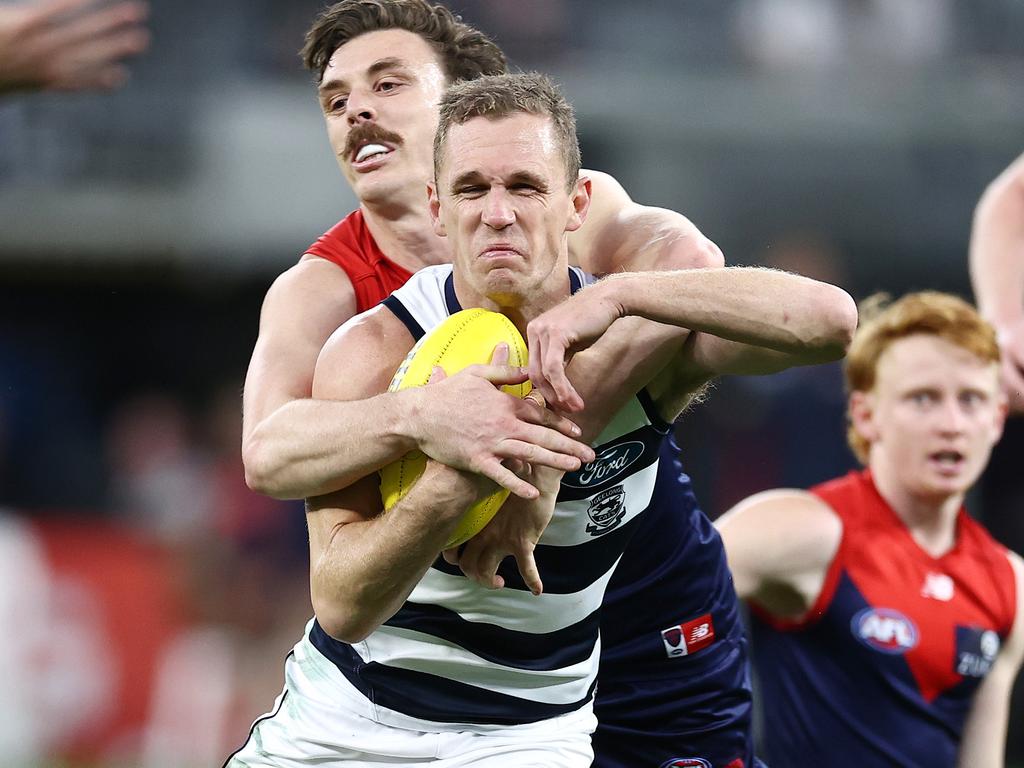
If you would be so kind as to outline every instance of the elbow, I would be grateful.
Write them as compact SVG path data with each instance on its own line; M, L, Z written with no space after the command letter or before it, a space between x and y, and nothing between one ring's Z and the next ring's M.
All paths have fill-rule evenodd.
M689 268L721 268L725 266L725 261L724 256L720 248L712 241L706 237L700 236L691 251L688 262L685 266Z
M830 362L844 357L852 341L858 322L858 313L855 301L844 289L822 283L814 300L815 309L814 314L815 320L808 342L807 347L814 359L808 362Z
M256 434L243 437L242 450L242 458L246 485L254 492L280 499L289 498L285 490L277 480L280 474L279 469L267 449L265 442Z
M336 640L349 644L359 643L365 639L380 625L347 601L340 601L336 598L328 599L313 593L312 602L317 621L326 634Z
M829 315L829 326L831 330L832 342L837 351L837 358L845 356L856 332L859 319L858 310L855 300L844 290L834 286L830 286L832 297L829 301L830 310Z
M654 266L655 270L671 271L691 269L722 268L725 264L724 255L719 247L708 238L698 234L695 238L686 238L680 241L666 251Z

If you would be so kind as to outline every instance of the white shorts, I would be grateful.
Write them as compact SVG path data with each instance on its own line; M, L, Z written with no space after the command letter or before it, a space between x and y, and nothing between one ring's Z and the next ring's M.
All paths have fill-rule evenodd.
M590 737L597 724L591 704L571 713L535 723L504 727L492 725L463 730L450 726L432 731L381 723L369 715L371 704L332 666L332 675L323 668L324 658L307 643L300 643L285 664L286 684L271 713L257 720L245 745L228 759L224 768L332 768L337 765L346 768L429 764L438 768L460 768L464 766L582 768L590 766L594 758Z

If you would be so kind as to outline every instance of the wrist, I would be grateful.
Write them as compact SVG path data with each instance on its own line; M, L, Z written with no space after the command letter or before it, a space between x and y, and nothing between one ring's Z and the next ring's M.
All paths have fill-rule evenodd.
M389 437L394 440L396 445L406 452L418 449L425 443L421 428L422 417L426 387L416 387L388 394L392 400L393 408L389 409L390 417L386 430Z

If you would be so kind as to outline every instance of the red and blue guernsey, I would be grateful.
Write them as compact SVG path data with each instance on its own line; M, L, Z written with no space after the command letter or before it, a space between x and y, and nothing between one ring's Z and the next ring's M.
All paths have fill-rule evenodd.
M764 712L764 754L772 768L791 766L896 766L938 768L955 766L962 731L976 689L990 669L1014 622L1016 600L1014 575L1005 549L962 509L958 515L954 548L940 557L933 557L919 547L904 524L877 491L869 471L860 471L810 489L836 512L843 524L842 539L820 595L805 621L779 622L752 603L753 647Z

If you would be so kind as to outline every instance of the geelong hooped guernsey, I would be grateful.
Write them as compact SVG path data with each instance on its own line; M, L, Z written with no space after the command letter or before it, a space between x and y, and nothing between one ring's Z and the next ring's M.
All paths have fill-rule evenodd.
M499 569L507 584L503 590L487 590L438 557L401 609L363 642L350 645L328 637L314 621L307 638L373 706L374 716L382 722L429 729L528 723L574 711L592 700L600 652L598 624L604 591L643 511L650 505L658 467L658 452L670 426L658 418L651 403L642 392L615 415L594 444L599 460L564 477L554 515L534 553L546 589L541 596L531 595L510 558ZM417 339L460 308L454 289L450 265L423 269L383 303L403 321ZM575 268L569 272L573 290L591 279Z
M958 515L955 548L936 559L923 551L875 487L869 472L856 472L812 489L843 521L842 539L818 600L803 623L780 622L752 605L753 648L764 711L766 760L775 768L790 766L920 766L952 768L975 691L988 672L1012 626L1016 610L1015 582L1007 551L962 509Z

